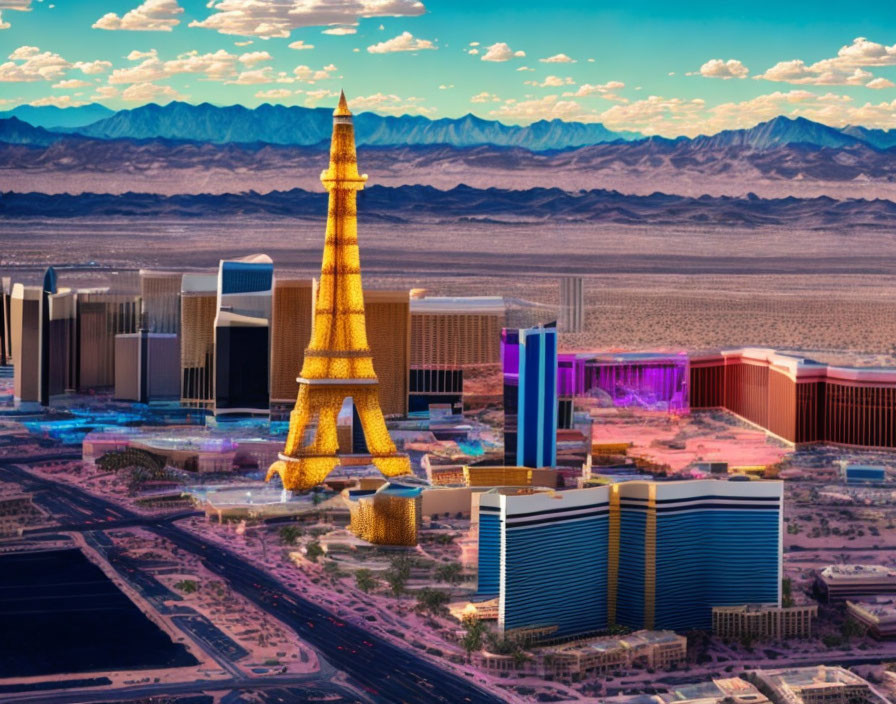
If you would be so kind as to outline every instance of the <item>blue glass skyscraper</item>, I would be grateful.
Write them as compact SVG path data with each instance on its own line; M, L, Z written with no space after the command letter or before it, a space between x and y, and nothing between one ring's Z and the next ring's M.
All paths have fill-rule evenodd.
M215 414L235 416L265 414L269 413L270 339L270 327L273 281L273 262L265 254L239 260L221 261L218 274L217 311L215 322Z
M780 605L782 562L782 483L778 481L750 481L697 480L691 481L633 481L579 490L517 494L495 490L480 497L479 590L482 595L498 593L500 629L530 631L549 638L585 636L615 624L632 628L685 630L711 628L713 607L752 604Z
M557 371L557 328L538 328L504 330L502 334L502 350L504 381L505 430L505 464L510 466L551 467L556 466L556 439L558 422Z

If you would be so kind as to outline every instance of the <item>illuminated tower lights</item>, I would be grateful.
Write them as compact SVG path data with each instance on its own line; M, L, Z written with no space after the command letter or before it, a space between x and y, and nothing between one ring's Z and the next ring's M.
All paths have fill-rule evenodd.
M290 416L290 426L284 451L268 471L267 479L278 473L286 490L304 490L319 484L341 462L338 456L337 418L344 400L351 396L358 412L372 462L386 477L411 473L408 456L397 453L387 429L379 401L378 384L367 336L358 244L356 193L363 188L367 177L358 173L352 117L342 93L334 115L329 168L321 174L321 181L329 194L328 217L320 280L314 311L314 322L311 342L305 352L296 404ZM318 424L310 444L304 444L306 430L316 418Z

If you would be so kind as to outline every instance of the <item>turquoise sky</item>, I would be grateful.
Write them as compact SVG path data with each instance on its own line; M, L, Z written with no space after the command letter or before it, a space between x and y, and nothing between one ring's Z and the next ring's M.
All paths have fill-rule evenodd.
M355 111L367 109L387 114L416 113L435 118L473 114L514 124L554 118L603 123L609 127L672 135L748 126L780 114L806 116L835 126L850 123L896 128L896 3L758 2L527 2L440 0L148 0L0 0L0 52L9 59L0 65L0 110L24 103L68 105L96 101L117 109L173 99L252 106L265 102L301 105L331 105L338 90L344 88ZM289 48L299 42L312 49Z

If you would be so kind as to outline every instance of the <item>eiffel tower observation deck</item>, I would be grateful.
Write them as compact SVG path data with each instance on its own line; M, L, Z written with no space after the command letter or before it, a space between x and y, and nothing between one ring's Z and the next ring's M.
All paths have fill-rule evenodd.
M285 489L294 491L309 489L323 481L342 460L338 454L337 419L344 400L351 396L361 422L371 462L387 477L411 473L408 455L398 454L388 432L379 402L378 384L367 336L357 231L357 191L363 189L367 176L358 173L352 116L343 93L334 114L329 168L321 173L321 180L329 194L328 215L320 279L315 306L312 336L298 380L299 390L296 405L290 416L290 426L284 450L268 470L267 480L279 473ZM305 444L306 430L317 422L312 442Z

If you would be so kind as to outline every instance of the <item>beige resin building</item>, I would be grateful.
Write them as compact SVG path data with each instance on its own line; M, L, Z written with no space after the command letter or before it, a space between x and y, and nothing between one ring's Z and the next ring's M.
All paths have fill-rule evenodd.
M116 293L105 291L79 291L77 297L78 362L78 389L82 391L114 387L115 380L114 355L116 335L137 332L140 322L140 296L136 294Z
M298 391L297 379L304 359L304 352L309 343L313 321L313 303L316 283L311 279L286 279L276 278L274 283L271 328L271 379L270 402L272 411L287 414L295 404Z
M817 604L786 607L779 607L772 605L752 605L712 607L713 634L721 638L738 639L744 637L754 637L761 640L781 640L793 638L810 638L818 609Z
M139 273L142 304L142 320L141 327L152 333L178 334L180 330L180 298L183 274L178 272L172 272L148 270L141 269Z
M410 345L409 291L364 290L364 303L368 343L372 353L374 368L380 381L380 406L386 416L406 416L407 410ZM298 391L297 379L304 359L304 352L309 343L313 324L313 301L316 295L316 281L309 279L276 279L274 290L272 335L271 384L271 410L276 415L287 415L295 404Z
M406 416L408 411L408 391L410 360L410 329L411 325L409 291L364 290L364 303L367 334L375 371L379 380L379 404L385 416Z
M505 323L505 299L498 297L444 298L428 297L412 300L411 305L411 366L423 368L458 367L467 365L500 363L501 330Z
M197 408L212 408L214 403L214 322L217 310L217 276L213 274L188 274L183 276L181 294L181 405Z
M25 408L40 405L41 379L41 306L42 290L40 286L26 286L18 283L13 286L10 305L12 348L12 363L14 367L14 401L16 406Z

